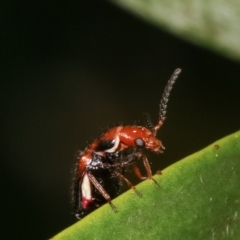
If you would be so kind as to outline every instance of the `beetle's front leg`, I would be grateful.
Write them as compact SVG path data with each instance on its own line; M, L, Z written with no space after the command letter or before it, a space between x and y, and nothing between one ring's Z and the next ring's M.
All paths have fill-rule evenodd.
M150 165L148 160L146 156L144 155L142 155L143 162L146 170L147 171L148 179L151 179L159 188L160 186L152 176L152 173Z
M137 177L142 180L147 179L147 178L153 181L156 185L160 187L158 183L156 181L152 176L152 172L151 169L149 162L147 158L144 154L140 152L137 152L127 156L128 160L126 161L127 163L132 162L133 169ZM142 175L139 169L133 160L133 159L137 160L138 159L142 159L143 161L143 163L147 173L147 177L142 176Z
M139 168L138 167L135 163L132 165L135 175L141 180L144 180L148 178L146 176L142 176L142 175Z

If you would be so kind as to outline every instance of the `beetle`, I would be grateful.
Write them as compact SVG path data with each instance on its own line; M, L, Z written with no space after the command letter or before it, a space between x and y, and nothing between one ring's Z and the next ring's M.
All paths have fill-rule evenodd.
M126 168L132 167L134 172L140 180L149 179L159 186L153 177L150 165L146 156L143 152L144 149L149 149L156 153L162 153L164 149L162 142L156 137L158 131L163 124L166 114L167 104L172 87L181 72L180 67L173 72L166 86L161 99L159 107L159 119L156 125L153 124L148 114L145 114L146 127L142 126L130 126L132 125L123 126L119 125L111 128L104 133L85 148L85 150L80 152L77 158L77 163L76 163L72 189L72 200L74 207L75 216L80 219L100 206L107 202L116 213L117 209L113 204L111 199L119 195L122 182L126 182L127 185L135 191L137 195L142 196L140 192L135 187L124 175ZM137 160L142 160L148 177L142 176L142 175L137 165Z

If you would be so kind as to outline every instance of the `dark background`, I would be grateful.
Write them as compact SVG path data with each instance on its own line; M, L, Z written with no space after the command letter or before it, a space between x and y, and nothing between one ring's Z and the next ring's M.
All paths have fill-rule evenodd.
M168 107L167 119L158 136L166 147L165 154L159 155L149 154L154 170L162 169L176 161L239 129L240 79L240 64L178 38L139 19L110 3L99 1L64 1L66 2L51 1L4 1L1 11L1 85L0 89L1 105L1 168L0 195L1 239L47 239L76 221L71 214L70 200L71 170L74 163L74 156L78 149L83 149L109 125L119 122L126 124L142 124L142 113L148 111L151 115L153 120L157 122L159 101L166 83L175 68L181 67L183 71L172 92Z

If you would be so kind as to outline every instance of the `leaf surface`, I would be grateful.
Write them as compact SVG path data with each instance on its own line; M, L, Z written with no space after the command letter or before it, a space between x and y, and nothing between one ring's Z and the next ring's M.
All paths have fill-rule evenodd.
M157 26L175 34L196 44L208 48L225 56L235 59L240 59L240 26L239 28L240 20L240 2L237 0L228 1L220 0L186 0L184 1L172 0L112 0L112 2L128 10L147 21Z
M138 197L132 189L113 200L114 205L118 208L118 213L113 212L108 203L72 226L61 232L51 239L59 240L70 239L135 239L179 239L189 240L196 239L240 239L240 131L219 140L210 145L206 148L194 154L189 156L165 169L162 175L155 175L154 177L162 188L158 188L151 180L145 180L141 184L137 185L137 189L142 193L143 197Z

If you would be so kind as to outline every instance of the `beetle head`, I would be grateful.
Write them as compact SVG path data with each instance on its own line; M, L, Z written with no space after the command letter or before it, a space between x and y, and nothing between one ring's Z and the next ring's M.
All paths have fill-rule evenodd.
M149 149L155 152L161 152L164 148L160 140L159 140L154 136L153 132L148 129L144 127L138 126L125 126L127 127L122 127L118 134L120 139L120 143L122 144L122 149L129 147L133 147Z

